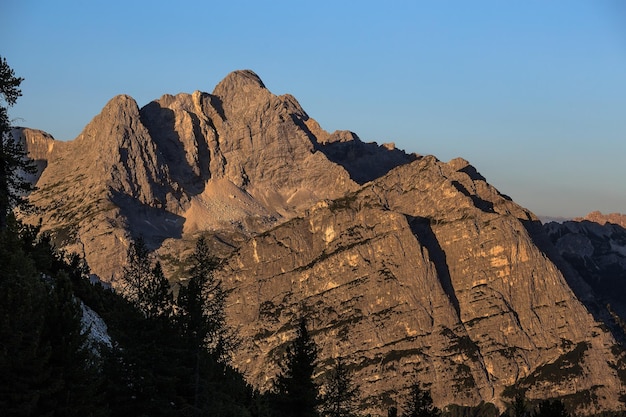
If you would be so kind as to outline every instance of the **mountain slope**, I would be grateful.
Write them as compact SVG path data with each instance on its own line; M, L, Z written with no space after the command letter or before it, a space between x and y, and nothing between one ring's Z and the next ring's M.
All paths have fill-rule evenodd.
M415 373L429 385L437 404L475 405L487 400L501 407L521 388L532 398L564 397L582 412L622 408L624 361L612 335L581 304L588 286L560 256L536 217L493 188L468 162L459 158L444 164L431 156L408 155L391 145L363 144L353 132L324 132L291 95L275 96L252 71L233 71L211 93L165 95L140 109L130 96L115 96L73 142L57 142L40 132L24 129L20 132L33 157L40 160L42 172L30 200L41 210L26 219L35 223L39 216L59 247L82 254L95 274L116 286L130 240L140 236L160 255L168 273L173 274L198 234L210 236L214 251L225 259L221 276L229 291L228 320L243 338L233 361L257 387L268 389L299 316L306 315L321 355L320 379L334 356L344 356L362 387L365 407L375 415L385 415L387 407L399 402Z
M235 360L250 379L267 388L276 369L267 365L279 360L299 315L307 315L324 360L339 356L347 357L372 412L378 413L402 399L397 394L407 387L414 372L418 371L420 380L430 385L435 403L476 405L482 400L502 404L513 393L508 387L522 382L530 398L573 396L582 408L617 407L622 389L611 348L616 342L586 310L567 285L561 273L534 244L523 223L536 218L494 190L462 159L443 164L430 156L399 168L342 199L320 203L305 216L288 222L245 243L230 260L222 278L233 288L228 316L245 341ZM559 379L540 370L580 350L575 371ZM596 404L584 402L583 396L602 399Z

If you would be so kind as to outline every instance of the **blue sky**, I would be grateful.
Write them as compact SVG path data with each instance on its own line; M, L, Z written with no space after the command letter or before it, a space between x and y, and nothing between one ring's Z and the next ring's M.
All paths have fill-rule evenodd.
M62 140L73 139L115 94L130 94L142 106L166 93L210 91L233 69L253 69L275 94L291 93L326 130L346 129L356 132L364 141L391 142L411 153L432 154L445 161L460 155L471 162L495 187L538 215L579 216L593 210L626 213L626 3L619 0L425 1L206 2L110 1L55 1L3 0L0 4L0 53L22 78L23 95L9 113L18 124L45 130Z

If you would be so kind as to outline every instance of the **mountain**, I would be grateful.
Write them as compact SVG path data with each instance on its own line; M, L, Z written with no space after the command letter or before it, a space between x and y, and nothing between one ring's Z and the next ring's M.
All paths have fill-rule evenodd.
M34 156L48 164L37 184L39 190L32 195L32 202L42 210L30 220L43 216L44 223L60 245L85 256L94 272L106 281L115 281L130 239L142 234L155 250L170 238L181 239L204 230L221 231L217 250L228 250L247 237L292 217L321 199L336 198L358 187L358 183L416 158L394 148L363 143L350 132L325 133L304 111L292 96L274 96L252 71L238 71L231 74L216 87L213 95L197 91L193 94L166 95L140 109L132 98L123 95L113 98L76 139L70 142L51 141L38 132L26 129L21 132L29 149L45 148L50 151ZM374 160L381 160L381 164L370 164ZM345 163L346 168L330 159Z
M171 279L176 282L183 258L199 235L209 236L214 252L224 259L220 275L229 293L227 320L237 330L242 342L232 361L257 388L268 389L299 318L305 316L320 353L319 379L323 378L333 357L343 356L361 387L365 410L383 416L389 406L399 403L415 376L429 386L436 404L478 405L483 400L501 408L523 389L531 399L561 397L582 413L624 408L626 362L613 334L599 321L603 316L586 308L596 299L585 292L590 287L553 244L537 217L495 189L466 161L460 158L444 163L433 157L406 153L389 144L363 143L352 131L325 132L290 95L274 96L253 71L234 71L210 93L166 95L141 108L128 96L115 96L73 142L57 142L38 130L22 129L18 132L42 171L30 200L40 211L24 218L34 223L42 216L44 228L61 248L82 254L95 274L116 286L130 240L140 236L158 253Z

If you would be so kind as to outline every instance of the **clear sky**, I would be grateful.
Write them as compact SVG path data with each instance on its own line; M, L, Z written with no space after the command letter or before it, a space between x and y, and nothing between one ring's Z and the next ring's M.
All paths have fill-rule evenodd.
M19 76L24 77L22 96L10 112L16 124L45 130L62 140L73 139L113 96L123 93L133 96L141 107L166 93L210 91L233 69L253 69L273 93L292 93L307 112L327 130L345 129L355 131L364 141L393 142L405 151L434 155L444 161L460 156L468 160L498 189L540 216L581 216L593 210L626 213L626 2L619 0L515 0L350 1L127 1L1 0L0 52Z

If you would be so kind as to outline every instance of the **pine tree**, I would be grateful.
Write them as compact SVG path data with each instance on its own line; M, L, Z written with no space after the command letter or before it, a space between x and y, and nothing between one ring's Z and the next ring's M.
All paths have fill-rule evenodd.
M47 395L51 373L50 360L51 347L49 340L44 339L47 293L46 288L39 278L35 264L23 247L19 234L19 225L10 218L8 227L0 230L0 408L6 415L23 416L35 415L41 397Z
M183 334L194 348L206 348L214 358L225 362L237 342L233 332L227 327L225 311L226 295L223 289L221 281L216 278L213 273L218 264L217 259L211 255L206 240L202 237L197 240L195 249L189 259L190 267L189 272L190 278L186 286L180 288L177 304L178 310L178 318Z
M29 182L24 179L23 175L27 173L35 174L36 168L33 163L29 160L20 143L14 140L10 132L11 126L8 114L8 107L13 106L22 94L19 87L23 79L15 76L14 72L8 65L4 57L0 57L0 229L7 228L7 216L14 207L19 207L26 210L29 206L25 197L25 193L32 191L33 187Z
M528 415L527 406L527 402L525 396L525 391L521 391L516 394L513 405L512 403L511 412L514 417L527 417Z
M50 354L51 378L50 384L57 388L41 406L40 411L42 415L47 411L54 410L55 415L62 416L69 416L102 415L107 411L102 405L103 399L99 392L101 388L101 379L99 373L99 357L88 346L86 333L82 326L82 310L79 300L75 297L70 279L65 270L53 271L54 275L49 292L44 337L50 341L51 350Z
M100 377L95 356L86 345L86 337L81 323L82 311L68 275L72 269L53 249L45 236L37 236L38 229L22 225L10 214L7 228L0 231L0 409L7 415L12 415L101 416L108 413L98 392L100 385Z
M113 394L125 413L132 414L143 413L147 415L172 415L176 409L183 406L184 400L177 394L181 376L184 372L180 363L182 354L176 332L172 323L173 299L169 282L165 277L160 262L155 261L142 238L138 238L129 248L127 265L122 276L122 295L141 313L139 317L133 317L133 328L126 329L119 347L109 354L107 360L116 363L111 364L111 370L107 377L112 381L116 379L130 388Z
M354 385L350 377L349 372L342 358L336 360L325 387L325 391L321 398L321 416L326 417L353 417L357 415L357 411L359 391L358 387Z
M440 410L436 407L434 405L429 391L422 388L419 383L420 382L415 381L410 388L410 392L404 407L403 417L439 417L441 414Z
M196 243L195 249L188 260L191 265L189 271L190 278L186 286L180 288L177 301L177 320L183 339L184 348L187 358L193 362L188 365L191 370L188 397L195 411L199 416L207 401L206 393L208 385L207 370L222 366L218 364L212 364L211 361L224 361L229 352L228 346L229 334L225 320L225 294L221 286L221 282L214 277L213 272L219 262L210 254L208 246L204 238L200 238Z
M278 376L274 385L274 391L277 410L281 416L306 417L318 417L317 408L319 404L318 388L313 378L314 373L317 363L317 349L314 342L310 337L306 326L306 322L303 317L299 323L296 337L292 344L288 347L285 361L282 367L282 371Z
M169 281L165 277L161 266L159 262L154 263L150 253L143 238L138 238L135 242L130 245L128 252L128 265L124 268L124 272L122 277L123 295L139 309L147 319L166 318L172 314L173 298L171 293Z

